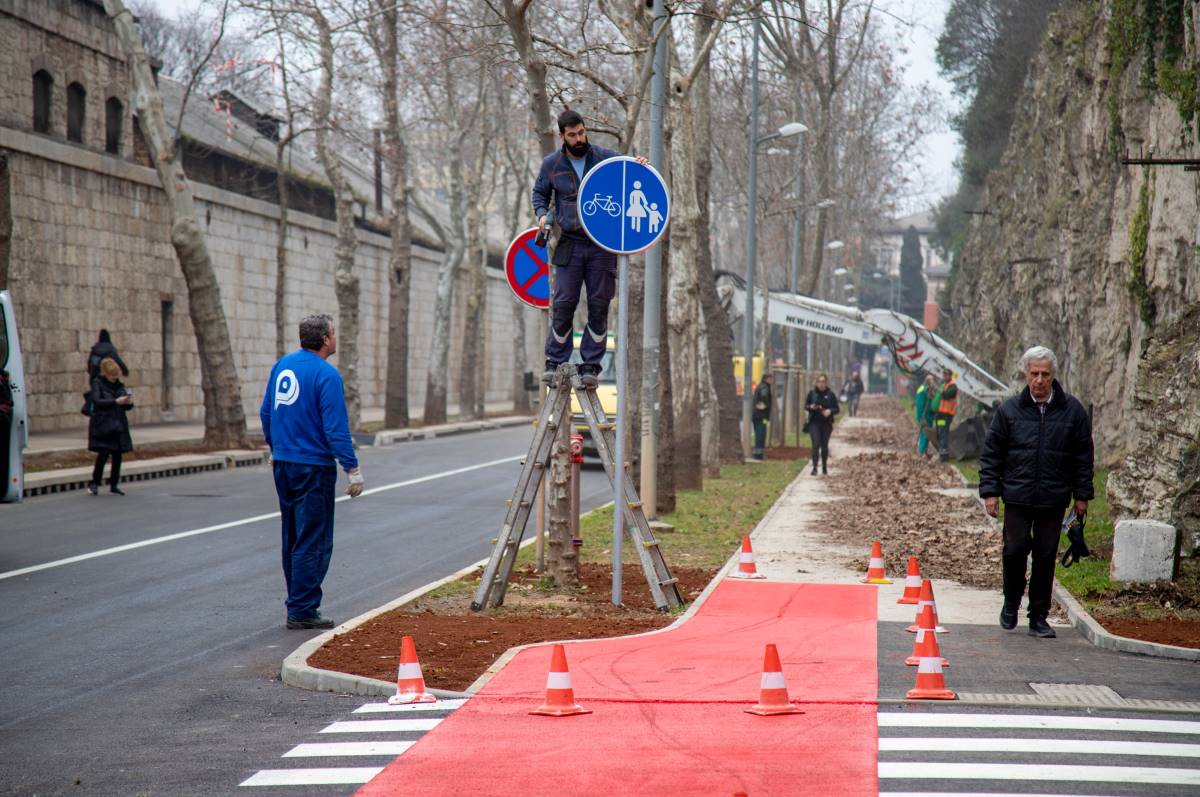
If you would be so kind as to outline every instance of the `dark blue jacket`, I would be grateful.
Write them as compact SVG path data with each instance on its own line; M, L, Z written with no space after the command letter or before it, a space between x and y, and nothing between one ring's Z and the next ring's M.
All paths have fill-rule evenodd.
M1053 383L1053 394L1044 414L1039 410L1027 386L1019 395L1006 399L997 409L991 421L980 460L979 493L982 498L1001 497L1006 504L1058 508L1065 508L1072 499L1089 501L1094 498L1093 479L1094 452L1090 421L1086 411L1078 399L1067 394L1056 379Z
M554 199L555 219L563 234L575 238L586 238L578 214L577 192L580 182L563 145L559 151L551 154L543 160L532 190L532 205L536 217L540 218L549 211L552 194ZM585 177L597 163L620 155L620 153L589 143L583 173Z

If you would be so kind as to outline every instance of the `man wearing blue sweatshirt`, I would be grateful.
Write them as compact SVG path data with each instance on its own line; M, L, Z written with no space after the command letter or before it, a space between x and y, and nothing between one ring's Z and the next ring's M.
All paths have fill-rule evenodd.
M321 587L331 559L333 539L334 493L337 477L336 459L347 472L349 481L348 494L355 498L363 492L363 479L352 444L345 405L343 381L337 369L325 361L336 352L336 335L331 316L322 314L306 317L299 325L300 349L280 359L273 367L260 410L263 433L272 453L274 476L282 518L282 563L287 589L287 629L332 629L334 622L320 615Z

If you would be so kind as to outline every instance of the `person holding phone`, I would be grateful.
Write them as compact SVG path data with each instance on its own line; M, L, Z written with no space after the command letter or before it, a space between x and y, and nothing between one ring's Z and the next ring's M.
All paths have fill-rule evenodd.
M814 388L806 394L805 405L808 414L806 427L810 436L812 463L812 475L816 476L819 460L823 476L828 474L827 465L829 453L829 443L834 423L833 419L840 409L838 398L829 387L827 374L822 373L817 376Z
M122 454L133 450L127 414L133 407L133 397L120 380L123 371L112 357L105 357L99 362L98 375L93 379L89 399L91 407L88 437L88 449L97 454L91 482L87 487L88 494L97 495L102 482L105 464L111 456L110 493L121 496L126 494L119 488Z

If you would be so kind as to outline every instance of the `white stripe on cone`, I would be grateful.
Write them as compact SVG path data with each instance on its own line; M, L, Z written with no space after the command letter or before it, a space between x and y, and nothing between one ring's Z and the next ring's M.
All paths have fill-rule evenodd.
M547 689L572 689L570 674L567 672L549 672L547 679Z
M739 561L742 563L753 563L754 561L753 552L742 552L739 556Z
M919 589L921 584L921 580L920 576L907 576L905 580L905 588L914 588Z
M786 689L786 682L782 672L763 672L761 676L760 689Z
M939 657L921 657L918 669L918 673L933 674L943 674Z
M423 678L421 668L419 663L403 663L399 665L398 676L398 680L407 679L418 679Z

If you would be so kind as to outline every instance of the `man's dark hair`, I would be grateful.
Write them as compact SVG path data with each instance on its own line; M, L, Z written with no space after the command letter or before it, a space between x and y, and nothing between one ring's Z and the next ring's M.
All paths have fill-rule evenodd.
M103 328L99 330L98 342L105 343L111 343L111 338L110 334L108 330Z
M566 109L557 118L557 123L560 134L564 133L567 128L585 124L582 116L576 111L572 109Z
M332 327L332 316L325 314L314 314L308 316L301 321L299 327L300 344L303 349L315 351L321 349L325 337L330 334Z

